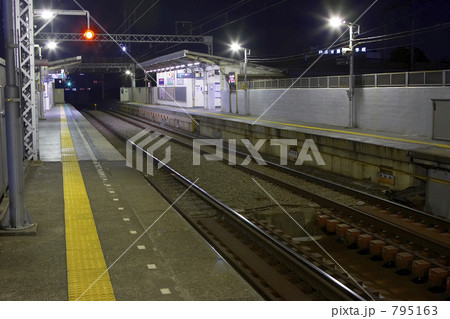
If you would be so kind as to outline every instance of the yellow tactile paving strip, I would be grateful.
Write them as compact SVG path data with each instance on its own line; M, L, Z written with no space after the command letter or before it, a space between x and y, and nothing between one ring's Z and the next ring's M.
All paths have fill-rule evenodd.
M63 172L64 202L65 208L65 225L66 247L67 266L68 296L69 300L98 301L111 300L115 300L114 294L107 269L97 231L86 190L71 136L68 126L64 108L62 105L60 108L61 120L61 153Z

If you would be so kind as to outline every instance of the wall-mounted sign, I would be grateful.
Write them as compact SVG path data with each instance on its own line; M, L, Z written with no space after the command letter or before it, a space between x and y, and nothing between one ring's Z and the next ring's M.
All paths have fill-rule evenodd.
M167 80L167 85L173 85L174 83L174 78L172 77L168 77Z
M164 85L165 81L164 82L164 78L160 78L158 82L159 85Z
M177 78L182 79L180 78L184 79L189 78L194 78L194 73L177 73Z
M229 75L229 81L228 79L229 84L235 84L236 82L235 76L235 72L230 72Z

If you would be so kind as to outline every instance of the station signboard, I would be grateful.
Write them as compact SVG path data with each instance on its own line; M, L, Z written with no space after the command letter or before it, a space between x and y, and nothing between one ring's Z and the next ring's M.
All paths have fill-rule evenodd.
M177 73L177 78L181 79L194 78L194 73L183 73L179 72L181 73Z

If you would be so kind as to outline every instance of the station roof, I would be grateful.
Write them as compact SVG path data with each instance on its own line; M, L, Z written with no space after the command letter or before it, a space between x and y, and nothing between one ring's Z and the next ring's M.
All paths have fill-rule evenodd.
M239 68L242 61L239 60L202 53L186 50L182 50L176 52L155 58L141 63L141 66L147 71L152 71L169 67L174 67L182 65L186 65L197 62L220 66L233 66ZM264 74L276 76L283 75L281 70L251 63L248 63L247 69L249 73Z

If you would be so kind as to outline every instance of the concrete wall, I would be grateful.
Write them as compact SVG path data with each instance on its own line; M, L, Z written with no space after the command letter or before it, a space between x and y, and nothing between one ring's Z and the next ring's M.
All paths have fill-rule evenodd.
M432 99L450 99L450 87L392 88L378 88L363 88L355 89L356 118L358 127L370 130L376 130L402 134L432 137L433 114ZM287 92L283 89L249 90L249 109L245 110L244 91L239 91L238 108L240 114L248 114L252 116L259 116L269 108L264 117L279 120L285 120L317 124L344 126L348 125L349 104L347 94L347 89L291 89ZM231 99L232 113L236 112L235 99ZM222 110L229 113L229 104L223 103Z
M249 113L253 116L259 116L270 107L270 108L263 116L278 119L284 119L310 123L327 124L331 124L339 126L345 126L348 122L348 99L346 89L292 89L286 92L285 89L275 89L273 90L249 90ZM280 97L284 92L284 96ZM245 92L239 91L243 94Z
M43 93L43 103L44 111L49 111L53 106L54 105L53 98L54 91L53 86L53 82L45 82L44 87L45 85L45 90Z
M134 87L136 88L132 88L132 101L139 103L148 104L150 103L151 97L151 92L150 88L142 87Z
M121 87L120 90L120 101L123 102L132 102L133 100L132 89L128 87Z
M230 95L230 91L222 91L221 98L221 111L224 112L229 113L250 114L249 110L247 109L249 108L245 103L245 95L244 91L240 90L241 91L232 91ZM236 99L236 95L237 93L237 97Z
M365 88L356 90L357 120L359 127L372 130L377 130L405 134L432 137L433 123L433 105L431 99L450 99L450 87L410 88Z
M121 87L120 90L120 101L123 102L133 102L145 104L151 104L152 102L152 92L151 88L141 87L136 87L132 88L128 87Z
M53 91L53 95L54 103L57 104L64 104L65 102L64 93L64 89L54 89Z

